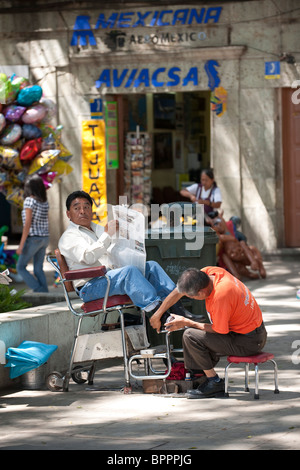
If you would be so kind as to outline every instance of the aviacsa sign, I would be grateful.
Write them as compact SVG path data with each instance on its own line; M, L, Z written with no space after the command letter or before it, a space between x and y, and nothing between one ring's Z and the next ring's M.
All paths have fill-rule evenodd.
M103 69L98 79L95 83L96 88L100 88L103 86L109 89L113 88L116 89L125 88L123 89L143 87L147 88L151 87L156 88L181 86L179 87L186 87L189 85L194 87L199 85L199 71L197 67L193 66L187 72L183 74L180 68L176 66L169 68L163 67L159 67L153 70L146 68L140 70L136 68L132 69L127 68L122 70L114 69ZM209 88L213 90L217 86L219 85L220 81L216 67L219 67L219 63L213 59L206 62L204 69L209 79Z
M126 28L149 27L160 27L199 24L218 23L222 9L222 7L211 7L207 8L203 7L199 9L193 8L157 10L152 10L143 12L139 11L113 12L109 15L105 15L104 13L100 13L94 29L94 31L102 29L117 29ZM73 33L70 46L85 46L89 45L93 46L97 45L90 23L90 16L85 15L81 15L76 17L75 23L73 29Z

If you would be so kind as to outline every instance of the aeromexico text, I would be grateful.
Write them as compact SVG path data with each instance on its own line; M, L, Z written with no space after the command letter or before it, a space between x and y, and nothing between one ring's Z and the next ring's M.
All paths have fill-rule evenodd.
M139 203L128 205L126 196L119 196L119 204L127 208L128 212L131 210L136 210L142 213L145 217L145 238L154 239L186 239L185 250L199 250L203 247L204 241L204 204L193 204L189 203L185 204L175 203L171 205L167 204L152 204L149 206ZM107 204L107 220L113 220L112 205ZM99 218L95 212L95 223ZM118 233L113 237L118 238Z

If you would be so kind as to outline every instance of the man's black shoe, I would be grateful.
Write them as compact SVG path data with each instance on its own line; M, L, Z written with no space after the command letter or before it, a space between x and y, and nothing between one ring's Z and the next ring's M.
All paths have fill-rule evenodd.
M184 316L184 317L192 320L198 322L202 322L206 320L206 319L204 316L200 315L194 315L187 310L183 305L181 301L177 301L171 308L170 306L170 313L175 313L173 314Z
M186 397L190 399L208 398L219 397L224 396L225 387L225 383L223 379L219 379L219 381L207 380L196 389L189 390L186 394Z
M195 315L191 314L188 310L185 309L186 314L182 316L185 316L187 318L197 322L205 322L206 320L205 316L201 315Z
M167 323L171 320L170 315L170 314L167 310L162 316L160 320L161 320L161 323L160 332L165 331L165 326L164 328L165 323Z

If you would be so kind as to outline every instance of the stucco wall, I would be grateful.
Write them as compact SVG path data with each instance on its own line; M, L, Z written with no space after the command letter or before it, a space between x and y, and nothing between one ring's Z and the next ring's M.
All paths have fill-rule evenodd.
M85 9L83 3L80 10L70 10L14 13L0 14L1 45L0 65L29 65L31 82L41 84L45 95L57 102L57 118L55 122L63 125L63 142L73 153L72 165L74 169L72 174L63 178L63 182L49 190L51 229L51 246L55 248L58 239L67 222L64 205L67 194L81 186L81 121L90 117L89 100L112 90L99 90L94 85L103 67L147 66L151 70L159 64L180 64L183 73L196 63L199 70L199 83L197 89L208 90L207 77L203 71L205 61L212 57L218 61L218 72L222 85L228 91L227 112L220 117L212 113L212 150L211 161L214 167L217 181L223 192L225 216L238 215L242 217L243 228L250 241L266 252L284 244L282 225L282 170L280 88L291 87L293 82L299 78L299 33L300 14L298 0L261 0L257 1L224 3L218 24L199 25L198 30L206 31L207 39L193 45L192 49L186 44L181 47L166 47L152 50L141 47L123 52L109 50L107 45L99 49L84 47L70 47L72 30L76 17L83 14L90 15L93 27L102 9ZM265 61L279 60L283 52L291 53L295 59L294 65L282 60L280 79L266 80L264 73ZM107 171L108 202L116 203L116 171ZM114 4L110 10L105 9L105 14L119 10L126 11L124 4ZM151 6L137 7L133 10L160 9L168 7L154 6L151 1ZM164 31L182 31L182 26L166 27ZM183 90L179 87L158 89L158 92ZM195 25L186 26L183 30L196 29ZM117 89L120 94L129 90ZM138 90L128 92L148 91L144 89Z

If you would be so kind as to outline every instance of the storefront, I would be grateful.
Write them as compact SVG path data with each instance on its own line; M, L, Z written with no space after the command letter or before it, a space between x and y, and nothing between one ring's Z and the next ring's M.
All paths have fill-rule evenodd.
M65 178L63 184L48 191L54 218L65 213L64 202L68 192L83 186L94 198L98 209L106 203L117 203L119 196L128 195L130 202L161 203L176 198L181 187L189 181L197 181L201 168L214 167L216 180L222 191L225 219L237 214L242 220L242 228L250 241L264 251L274 251L277 247L300 246L300 238L296 197L288 190L292 178L297 189L296 171L299 128L299 102L297 90L299 77L299 29L300 15L296 2L257 0L185 5L175 2L166 6L144 2L131 7L113 2L106 8L93 8L91 1L72 9L63 2L60 11L27 12L1 15L5 33L1 61L2 65L28 64L31 79L42 86L45 94L57 101L57 121L63 125L64 142L73 152L73 173ZM51 236L54 247L67 221L60 216L60 225ZM286 114L292 123L286 127ZM23 25L28 25L25 37Z

